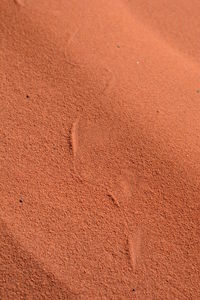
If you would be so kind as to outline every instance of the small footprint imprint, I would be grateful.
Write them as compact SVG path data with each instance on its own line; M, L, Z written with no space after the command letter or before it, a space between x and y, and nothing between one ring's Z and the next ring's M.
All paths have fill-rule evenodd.
M77 29L72 33L71 34L68 39L66 44L65 53L66 54L70 48L71 45L73 41L76 37L80 30L80 29L81 28ZM80 67L80 64L76 62L70 61L66 59L66 63L72 66L73 67Z
M134 173L133 173L129 170L123 170L121 175L119 177L119 184L121 188L121 190L126 197L130 198L135 190L137 189L137 178Z
M128 238L128 248L130 260L131 266L133 270L134 272L136 268L136 265L140 250L140 246L141 242L140 234L136 234L134 235L129 235Z
M107 195L111 200L115 206L120 207L118 200L117 201L116 197L114 197L112 193L107 193Z
M104 94L110 89L111 89L112 85L114 81L114 75L112 71L108 68L105 68L106 72L108 72L110 74L108 79L106 83L105 84L104 88L102 90L99 94L99 95L103 95Z
M69 144L70 142L70 148L72 152L73 157L75 158L77 153L78 143L77 129L79 120L78 118L72 125L71 129L70 130L70 139Z

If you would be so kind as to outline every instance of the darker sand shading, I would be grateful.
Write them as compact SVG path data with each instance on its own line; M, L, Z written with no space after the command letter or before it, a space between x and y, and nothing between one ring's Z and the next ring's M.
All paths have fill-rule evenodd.
M47 269L46 271L44 266L40 265L34 258L33 254L28 253L18 242L12 235L9 231L5 223L1 219L0 226L0 239L1 243L0 262L1 267L0 276L0 295L1 299L54 299L77 299L77 295L70 291L65 285L65 284L58 281L53 274L50 274Z

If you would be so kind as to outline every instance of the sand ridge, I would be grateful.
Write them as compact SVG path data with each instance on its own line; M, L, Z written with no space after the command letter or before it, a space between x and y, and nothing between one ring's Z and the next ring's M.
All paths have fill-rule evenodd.
M158 0L148 4L143 0L131 1L112 0L106 1L54 1L25 1L1 0L0 5L0 104L0 133L1 137L0 152L0 219L1 243L0 260L0 298L7 299L199 299L199 257L198 253L199 231L198 211L199 207L200 143L199 137L200 121L198 44L198 21L192 16L197 14L198 2L169 1L162 8ZM183 29L177 28L173 16L177 16L178 24L183 25ZM191 26L187 26L187 16Z

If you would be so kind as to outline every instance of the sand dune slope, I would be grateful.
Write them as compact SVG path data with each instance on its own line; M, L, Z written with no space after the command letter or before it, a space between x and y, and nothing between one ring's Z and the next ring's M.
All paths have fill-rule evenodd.
M0 299L200 299L199 256L199 219L198 215L200 191L199 183L200 169L200 88L198 48L198 22L194 16L199 5L197 1L166 1L162 11L159 1L152 1L152 6L141 0L134 1L118 0L85 1L48 0L1 0L0 5L0 219ZM184 30L178 30L172 15L177 17ZM186 15L191 22L188 27Z

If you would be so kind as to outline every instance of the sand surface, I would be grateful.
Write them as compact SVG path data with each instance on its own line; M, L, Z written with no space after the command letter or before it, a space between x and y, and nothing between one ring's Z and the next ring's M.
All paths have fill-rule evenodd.
M200 300L199 211L200 189L200 69L199 43L200 31L200 0L170 0L18 0L0 0L0 7L0 299L6 300L31 299L159 299Z

